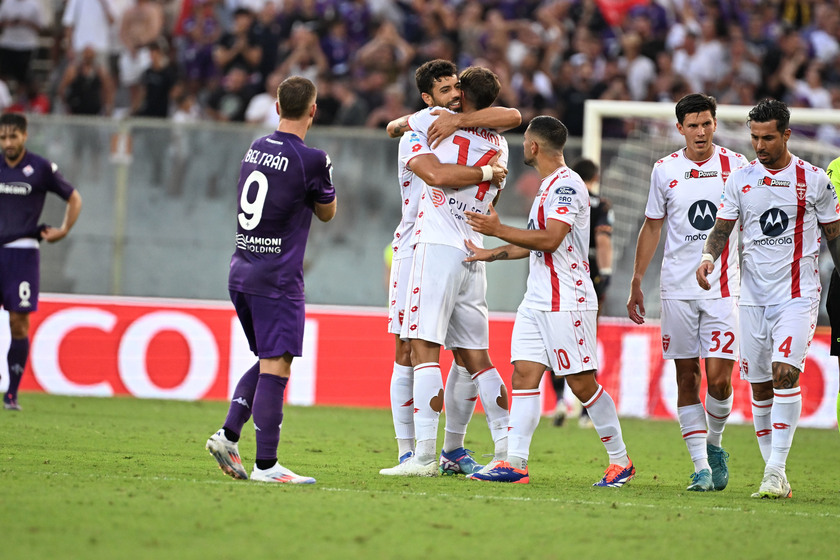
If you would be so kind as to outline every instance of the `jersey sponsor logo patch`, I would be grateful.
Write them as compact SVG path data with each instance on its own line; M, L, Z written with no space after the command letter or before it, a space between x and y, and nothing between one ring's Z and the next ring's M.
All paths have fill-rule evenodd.
M746 185L742 187L742 192L743 194L747 194L751 190L751 186L750 185Z
M559 188L555 190L555 193L559 195L572 195L576 194L576 190L570 187L559 187Z
M717 177L718 173L716 170L704 171L697 169L691 169L685 173L685 179L710 178Z
M784 181L765 176L760 180L760 181L758 186L781 187L790 187L790 181Z
M670 335L663 335L662 337L662 341L663 351L667 351L670 345Z
M772 208L762 214L760 218L760 225L763 233L768 236L772 237L776 237L784 233L787 228L789 223L789 219L787 215L782 209Z
M703 231L709 230L714 226L717 210L715 206L712 202L705 200L698 200L690 206L688 213L689 222L695 229Z
M444 194L439 190L435 189L431 189L431 198L432 202L435 207L440 207L446 203L446 198Z
M569 208L565 207L558 207L555 211L556 213L560 215L564 215L568 213L569 212Z
M8 194L13 195L26 196L31 193L32 189L31 185L21 182L12 182L8 183L0 183L0 194Z

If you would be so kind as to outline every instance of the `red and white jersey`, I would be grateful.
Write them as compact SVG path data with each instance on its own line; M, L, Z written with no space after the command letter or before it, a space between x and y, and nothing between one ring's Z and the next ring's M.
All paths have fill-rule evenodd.
M748 160L743 155L715 145L713 156L702 162L694 162L686 157L684 148L656 162L651 173L651 184L645 214L647 218L655 220L666 219L667 231L660 277L661 298L688 300L726 297L739 295L739 262L737 248L737 235L732 236L709 280L712 287L708 292L700 288L694 275L701 259L703 246L715 222L718 205L722 196L724 184L732 171L747 164Z
M740 218L742 225L742 246L743 264L741 304L765 306L783 303L793 298L804 297L819 298L820 281L817 263L820 241L819 224L829 224L840 220L840 208L836 193L826 173L821 169L793 155L790 164L781 170L768 170L757 160L732 173L727 183L717 215L719 219L734 220Z
M422 195L425 183L407 167L410 160L419 155L433 153L425 141L421 142L417 133L413 131L407 131L401 138L399 144L399 155L398 174L402 204L401 209L401 221L395 230L392 242L393 258L398 259L411 256L414 244L413 237L420 199Z
M475 185L458 189L425 185L419 205L413 242L450 245L468 253L464 240L470 240L479 247L483 247L483 235L476 232L466 223L465 211L488 214L488 207L504 184L498 187L487 181ZM499 164L507 166L508 148L506 139L494 130L479 127L458 130L432 150L441 163L466 165L479 167L487 164L500 151ZM412 115L408 121L419 148L411 147L421 153L428 149L426 131L438 116L430 114L432 110L441 108L428 108Z
M590 278L588 255L589 251L590 219L589 195L585 184L578 174L563 165L543 179L529 215L528 229L547 229L548 220L559 220L569 225L571 229L554 253L531 251L529 258L529 273L526 292L521 306L542 311L589 311L598 309L597 296Z

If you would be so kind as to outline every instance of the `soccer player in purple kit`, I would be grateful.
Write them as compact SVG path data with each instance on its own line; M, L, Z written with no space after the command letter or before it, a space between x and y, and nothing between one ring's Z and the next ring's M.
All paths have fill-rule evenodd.
M2 293L2 305L9 313L11 342L8 354L9 386L3 397L4 409L21 411L17 399L19 386L29 354L29 314L37 310L40 280L39 267L40 258L38 240L55 242L64 238L76 222L82 207L82 196L58 171L54 163L26 149L28 121L22 113L8 113L0 116L0 145L4 156L0 162L0 239L3 244L0 248L0 289ZM48 191L56 194L67 202L62 225L58 227L39 227L38 223Z
M304 312L303 258L313 213L323 223L335 216L336 202L330 158L325 152L306 146L303 141L315 115L317 91L313 82L293 75L282 82L277 91L277 109L280 119L277 132L254 141L242 160L238 190L238 220L235 251L231 259L229 286L230 295L252 350L260 360L244 374L236 387L224 426L207 440L206 448L217 461L222 471L236 479L248 479L238 452L238 441L244 425L253 412L257 451L256 462L249 479L262 482L312 484L316 479L298 475L277 463L277 451L283 417L283 399L293 357L302 355Z

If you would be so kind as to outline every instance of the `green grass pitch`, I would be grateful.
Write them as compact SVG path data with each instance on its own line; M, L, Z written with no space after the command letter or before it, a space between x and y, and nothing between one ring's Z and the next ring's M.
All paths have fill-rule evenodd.
M625 419L622 424L628 448L637 468L637 478L621 489L592 488L606 466L606 454L593 429L580 429L574 421L559 429L544 418L535 434L530 462L531 484L509 485L472 482L459 477L410 479L381 477L377 470L395 463L396 451L389 410L287 407L280 447L280 462L299 473L318 478L313 486L270 485L226 478L204 448L205 441L222 423L228 403L61 397L26 393L20 398L24 412L0 411L0 556L10 559L122 559L403 558L654 559L693 558L785 559L837 558L840 535L840 437L835 430L798 429L788 464L794 499L773 501L750 499L762 476L762 461L750 426L729 426L723 444L730 453L730 486L723 492L701 494L684 491L692 469L676 423ZM493 449L483 415L474 418L466 444L480 455ZM240 447L248 471L254 458L253 428L247 424Z

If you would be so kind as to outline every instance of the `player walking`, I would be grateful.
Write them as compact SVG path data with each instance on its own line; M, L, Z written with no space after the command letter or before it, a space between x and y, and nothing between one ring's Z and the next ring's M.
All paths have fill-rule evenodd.
M28 358L30 345L29 341L30 313L37 310L40 284L40 257L38 241L56 242L64 238L75 224L82 207L82 198L78 191L65 180L54 163L26 149L28 122L24 115L17 113L7 113L0 116L0 147L3 151L3 157L0 161L0 262L0 286L2 290L2 305L9 313L11 341L7 357L9 376L9 386L3 397L4 409L20 411L18 390ZM62 224L59 228L38 226L38 221L44 207L46 196L51 191L67 202Z
M716 102L713 97L696 93L684 97L676 104L677 130L685 137L686 147L656 162L651 175L651 185L645 213L646 217L637 241L631 290L627 305L628 315L637 324L644 323L645 308L641 282L659 243L663 224L667 222L668 229L661 272L661 324L663 357L674 360L678 390L677 413L683 438L694 466L689 491L723 490L728 484L727 454L721 446L722 435L733 403L731 377L738 350L738 315L739 269L737 239L733 238L722 250L722 266L710 279L712 290L702 291L692 279L692 266L700 256L707 233L714 225L718 202L725 183L731 172L747 163L746 157L712 143L716 126ZM701 369L700 358L704 359L708 387L704 407L700 400Z
M431 181L444 185L462 187L474 185L483 179L481 168L456 164L443 164L430 149L416 150L420 144L413 139L414 132L403 134L408 128L408 115L389 124L389 133L395 137L401 135L399 177L403 202L401 221L395 231L392 243L393 254L389 285L389 315L388 332L395 334L395 362L393 367L390 388L392 414L398 445L399 464L413 456L415 444L414 415L414 371L411 363L409 342L400 338L414 247L413 237L420 199L425 184L415 170ZM444 397L447 423L443 452L449 459L445 467L438 467L444 474L471 473L481 468L463 447L466 428L474 410L478 390L454 348L454 360L446 382ZM416 84L425 103L430 107L444 107L454 111L460 111L461 98L456 67L451 61L438 59L423 63L415 73ZM464 115L460 122L483 122L486 126L496 122L500 128L516 127L522 120L517 110L498 107L489 107ZM500 183L507 171L493 158L494 183ZM447 116L454 115L444 111Z
M498 163L505 167L507 160L507 142L496 131L480 127L460 130L440 143L433 152L441 162L463 164L482 168L482 176L476 184L466 188L439 187L440 182L413 164L414 159L404 161L426 184L420 201L412 240L415 244L406 305L407 311L400 337L409 339L414 370L414 419L416 443L415 455L395 467L381 470L381 474L403 476L432 476L439 471L462 471L464 433L474 405L463 397L476 390L469 383L476 384L494 442L496 455L505 456L507 443L507 389L489 357L489 325L486 301L486 278L483 263L465 265L465 238L481 244L481 237L466 226L464 212L470 210L485 211L501 187L492 183L493 173L490 163L498 156ZM460 74L461 102L464 113L486 108L494 102L500 89L498 78L486 68L470 67ZM470 377L458 375L451 381L460 385L445 393L439 363L441 345L456 349ZM410 116L410 152L421 153L429 150L426 132L436 117L430 108ZM447 412L447 428L443 451L436 465L436 443L438 422L446 394L452 395Z
M230 296L252 350L260 360L244 374L237 386L223 427L208 439L206 446L224 472L236 479L248 479L238 452L238 441L244 424L253 412L257 453L250 480L285 483L314 483L316 479L297 475L277 462L277 452L283 417L283 399L293 357L301 356L305 318L304 299L303 258L313 213L322 223L331 220L337 211L330 158L325 152L306 146L303 141L316 113L316 87L308 79L294 76L282 81L277 94L277 109L280 119L277 132L254 141L242 161L238 189L238 219L235 250L231 260L229 279Z
M817 226L822 228L835 267L840 266L840 209L836 193L825 172L790 153L787 144L790 135L788 107L782 102L768 99L758 103L749 113L750 137L757 157L748 165L733 172L727 181L715 224L705 244L701 263L696 272L697 283L705 290L713 289L715 264L730 244L730 234L739 218L742 224L743 269L740 320L744 336L741 341L741 376L751 383L756 434L766 465L759 490L751 496L759 498L784 498L793 496L784 469L801 412L802 402L800 383L808 348L814 334L819 306L819 277L817 263L820 241ZM757 408L768 412L756 415Z
M610 463L603 478L594 486L619 487L634 477L635 469L627 454L614 401L596 381L595 372L598 368L596 341L597 296L588 271L589 228L590 210L586 186L578 175L566 167L563 152L568 133L563 123L553 117L539 116L531 121L524 135L525 163L535 168L543 180L530 212L527 230L501 224L492 205L487 213L466 212L468 223L475 231L505 240L510 244L490 251L469 243L472 254L466 262L529 258L529 274L525 296L517 311L511 343L511 359L514 365L512 403L510 413L508 454L505 460L495 460L481 471L469 477L475 480L520 483L529 483L528 459L531 440L539 421L540 411L540 380L546 368L566 377L569 388L588 410L592 422L610 457Z

